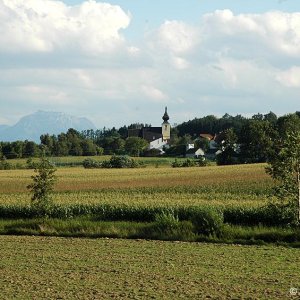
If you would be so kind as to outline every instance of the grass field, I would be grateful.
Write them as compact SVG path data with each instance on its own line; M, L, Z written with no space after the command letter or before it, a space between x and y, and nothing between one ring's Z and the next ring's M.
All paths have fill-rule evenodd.
M289 292L290 288L300 288L300 262L299 249L263 246L249 246L196 243L168 242L135 240L96 239L98 240L86 239L0 236L1 250L0 254L1 268L0 287L1 291L0 299L292 299Z
M259 206L266 202L273 181L264 172L265 165L258 164L256 165L228 166L221 167L213 166L201 168L197 167L192 168L150 167L139 169L84 169L79 167L71 168L61 168L57 169L58 181L55 188L54 201L58 203L100 203L142 205L153 206L170 204L175 205L194 205L203 204ZM26 187L31 181L32 170L2 170L0 174L0 204L29 203L30 197Z
M101 156L75 156L55 157L51 157L48 159L56 165L56 166L61 167L67 166L69 167L82 165L83 161L88 158L89 158L95 161L100 162L110 159L111 155L105 155ZM174 160L174 158L168 157L136 157L133 159L142 162L144 165L149 166L157 167L164 166L169 166ZM10 159L6 161L14 166L25 167L28 159L24 158L20 159ZM39 158L33 158L34 163L35 162L39 161ZM179 161L184 159L178 158Z
M94 239L22 236L12 236L0 235L1 250L0 255L0 299L210 299L291 299L290 288L299 289L295 299L300 295L300 263L299 249L275 246L251 246L216 244L133 240L142 229L150 239L149 230L157 223L98 221L89 216L81 218L57 219L0 220L1 234L51 235L56 236L126 237L130 239ZM124 205L149 208L203 205L255 208L263 205L268 201L269 193L273 183L265 173L265 164L239 166L178 168L166 166L131 169L84 169L80 167L67 168L61 167L57 170L58 179L53 197L56 204L107 204L120 206ZM242 227L226 224L223 231L228 242L260 243L262 241L273 242L294 239L297 243L299 234L291 228L269 227ZM24 205L30 203L30 195L25 187L31 182L32 170L0 170L0 205ZM195 240L221 241L206 239Z

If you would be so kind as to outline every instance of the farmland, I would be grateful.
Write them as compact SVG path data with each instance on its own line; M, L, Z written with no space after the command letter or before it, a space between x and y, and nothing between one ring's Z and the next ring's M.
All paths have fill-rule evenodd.
M230 166L218 167L214 166L202 168L197 167L174 169L168 166L156 168L150 167L135 169L84 169L79 167L73 168L57 168L58 181L55 187L54 199L55 203L65 204L80 203L103 203L153 206L162 205L195 205L210 204L223 206L227 205L260 206L266 202L272 183L269 177L265 173L263 164L255 165ZM0 204L29 204L30 196L26 188L30 181L30 176L34 174L32 170L6 170L0 172Z
M143 220L148 213L158 208L176 208L183 215L192 207L218 207L224 210L233 208L258 209L267 203L273 182L265 173L265 164L254 165L194 167L177 169L166 166L131 169L84 169L80 167L60 167L57 171L58 180L53 196L55 205L62 206L83 205L107 210L102 217L109 213L112 218L107 220L100 217L99 211L95 216L86 215L77 217L12 219L6 218L0 220L0 238L2 249L0 254L2 275L0 281L1 299L108 299L115 298L150 299L201 299L205 298L222 299L243 298L282 299L290 297L289 288L299 288L299 249L269 245L264 242L298 243L300 234L292 228L253 226L243 226L224 224L222 236L204 236L193 231L191 222L184 219L177 221L171 218L158 224L156 220ZM26 207L30 202L30 195L25 187L31 182L30 176L34 174L33 170L0 170L0 207L15 206ZM140 237L151 239L189 240L202 242L173 242L136 239ZM171 222L172 227L170 232L164 230ZM128 239L114 239L101 237L123 237ZM32 235L49 235L53 237L30 236ZM230 243L256 244L251 246ZM202 241L218 242L208 244ZM124 219L127 213L130 220ZM83 238L79 237L93 237L98 239ZM223 239L228 245L222 244Z
M0 172L0 214L3 219L0 223L0 233L5 234L24 234L66 236L142 238L191 241L213 241L253 243L270 242L299 243L300 233L294 228L287 227L293 220L293 214L284 214L279 210L268 206L269 194L273 183L265 172L265 164L250 165L195 167L190 168L152 167L133 169L107 169L57 168L58 179L53 196L53 206L47 214L50 219L44 220L39 218L44 214L30 207L30 194L25 187L30 183L33 170L6 170ZM210 219L201 225L197 220ZM284 225L285 229L279 228Z
M300 272L298 267L300 263L298 249L266 246L249 246L214 244L111 239L70 239L58 238L0 236L0 242L2 247L0 255L2 275L0 281L1 299L138 299L203 299L207 298L216 299L294 299L289 294L290 287L299 288L299 280Z

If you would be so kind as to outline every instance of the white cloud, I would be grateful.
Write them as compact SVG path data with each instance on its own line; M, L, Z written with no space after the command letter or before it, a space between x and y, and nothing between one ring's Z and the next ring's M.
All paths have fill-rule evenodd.
M288 87L300 88L300 67L293 67L285 71L280 72L277 77L278 81L285 86Z
M164 103L164 101L168 99L167 95L166 95L159 89L152 86L143 85L141 88L143 94L148 98L154 101L158 101Z
M221 50L227 49L227 54L238 57L239 56L249 57L262 56L266 59L273 59L279 55L284 56L290 56L300 59L300 12L290 13L286 13L277 11L269 12L262 14L243 14L235 15L229 10L223 10L213 12L215 13L206 14L203 19L202 34L207 46L211 46L215 52L218 47Z
M162 47L167 49L171 52L175 54L181 54L190 51L195 45L197 41L196 35L197 33L196 29L183 22L175 21L166 21L159 29L157 33L158 41L157 41L160 45Z
M0 63L6 66L0 69L0 98L2 118L13 113L14 108L25 107L26 113L39 109L61 110L70 113L91 116L98 126L116 126L138 121L157 124L153 120L157 110L160 118L160 110L167 102L170 113L172 123L207 114L267 112L271 110L278 113L296 110L299 101L300 73L300 13L269 12L262 14L235 14L229 10L216 11L199 18L199 24L193 25L177 20L167 21L133 45L121 34L121 30L129 27L130 17L120 7L93 1L87 1L77 6L66 6L63 2L44 0L0 0ZM289 99L286 103L281 99Z
M166 62L175 68L180 70L185 69L189 66L189 61L184 57L194 50L199 43L200 42L198 32L198 28L189 25L183 22L174 20L172 21L165 21L158 29L148 36L148 44L156 60L161 60L162 64Z
M93 0L85 1L80 5L69 7L60 1L40 0L0 0L0 50L6 52L20 52L24 51L37 52L68 51L79 51L90 54L97 54L111 51L124 42L124 39L119 30L127 28L130 22L130 16L123 11L119 6L114 6L107 3L99 3Z

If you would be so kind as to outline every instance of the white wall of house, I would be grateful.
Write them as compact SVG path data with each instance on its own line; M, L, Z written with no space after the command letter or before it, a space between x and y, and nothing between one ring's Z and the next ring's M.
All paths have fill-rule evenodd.
M204 151L200 148L195 152L195 156L198 158L200 156L204 156L205 155Z
M187 151L191 149L194 149L194 144L187 144L186 149Z
M164 146L168 145L167 141L164 141L163 138L159 138L159 139L154 140L150 142L149 147L149 149L157 149L162 150Z
M186 154L186 158L199 158L200 156L204 156L205 153L204 152L201 148L197 149L196 151L189 153Z

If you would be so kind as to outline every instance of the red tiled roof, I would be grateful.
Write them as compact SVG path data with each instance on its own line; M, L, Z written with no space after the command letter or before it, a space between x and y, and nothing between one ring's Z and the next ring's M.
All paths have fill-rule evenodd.
M205 138L209 140L213 140L214 138L215 137L210 134L203 133L199 135L201 136L199 137Z

